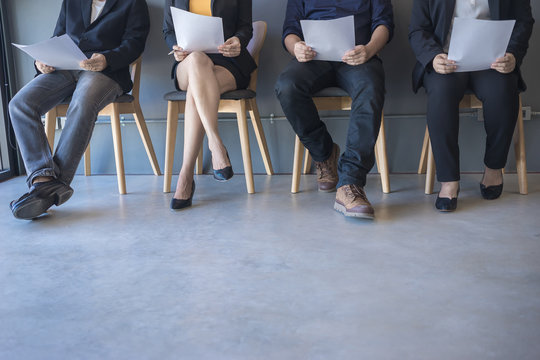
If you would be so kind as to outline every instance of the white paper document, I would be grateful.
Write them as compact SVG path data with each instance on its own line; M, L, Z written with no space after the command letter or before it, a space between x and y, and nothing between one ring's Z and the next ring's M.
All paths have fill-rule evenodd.
M317 54L314 60L335 61L341 61L344 54L355 47L354 15L330 20L300 20L305 43L313 49Z
M31 45L26 45L12 44L15 46L25 52L33 58L45 64L53 67L58 70L80 70L79 62L88 59L84 54L67 34L58 37L54 37L44 41Z
M448 58L457 62L457 72L464 72L486 70L491 68L491 65L496 59L504 56L515 24L515 20L496 21L459 18L455 18L450 43Z
M196 14L173 7L171 7L171 12L178 46L187 51L199 51L207 53L219 53L217 48L224 43L223 23L222 18L200 15Z

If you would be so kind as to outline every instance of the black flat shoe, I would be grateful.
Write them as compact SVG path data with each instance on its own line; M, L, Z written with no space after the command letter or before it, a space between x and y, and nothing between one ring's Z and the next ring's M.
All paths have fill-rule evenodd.
M172 210L179 210L192 206L192 201L195 190L195 183L193 180L192 184L192 188L190 197L187 199L178 199L172 198L170 206Z
M445 198L447 197L442 198L438 196L435 203L435 206L439 211L444 212L452 212L456 210L457 208L457 197L453 198Z
M56 179L45 182L41 182L33 184L29 192L25 194L18 199L11 202L10 207L15 218L29 220L35 218L44 213L53 205L57 205L58 206L66 202L73 195L73 189L68 185Z
M484 184L480 183L480 189L482 197L487 200L493 200L499 198L502 193L503 187L503 183L499 184L501 185L485 186Z
M215 170L217 169L213 169L213 173L214 179L220 182L224 182L227 181L233 177L234 173L231 165L221 169ZM230 161L229 155L227 151L227 157L230 163Z

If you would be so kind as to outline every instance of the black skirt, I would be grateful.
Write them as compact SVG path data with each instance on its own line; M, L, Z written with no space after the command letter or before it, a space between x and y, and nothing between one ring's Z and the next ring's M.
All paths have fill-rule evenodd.
M236 89L244 89L248 87L250 80L250 76L245 75L238 66L234 60L234 58L226 57L221 54L205 54L213 61L214 65L221 66L225 68L232 74L235 79L236 83ZM178 82L176 76L176 69L179 63L180 62L175 62L172 69L171 78L173 79L175 87L178 91L182 91L181 90L178 85Z

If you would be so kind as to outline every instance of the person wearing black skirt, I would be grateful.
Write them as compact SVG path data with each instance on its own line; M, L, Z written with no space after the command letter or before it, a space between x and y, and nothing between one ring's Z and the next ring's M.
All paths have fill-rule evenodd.
M176 89L186 91L184 150L183 161L175 193L171 202L171 208L177 210L191 206L195 187L193 176L195 163L205 132L207 136L209 148L212 154L212 164L214 171L214 178L219 181L227 181L234 175L227 151L218 133L218 107L221 93L245 88L249 85L250 75L256 67L255 62L247 50L247 46L253 34L252 21L252 0L165 0L163 33L169 48L174 51L175 62L171 71ZM225 43L218 48L220 54L207 54L200 52L188 52L178 46L170 9L171 6L202 15L222 17Z

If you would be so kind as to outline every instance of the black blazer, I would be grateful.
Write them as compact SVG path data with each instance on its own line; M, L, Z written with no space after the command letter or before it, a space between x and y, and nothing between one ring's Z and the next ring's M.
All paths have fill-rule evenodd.
M252 20L252 0L211 0L211 4L212 16L221 17L223 20L223 28L225 40L235 36L239 38L241 45L241 52L239 56L231 58L238 66L240 70L245 76L249 77L252 72L257 67L255 62L247 50L247 46L253 35ZM163 30L164 38L170 49L177 44L170 8L172 6L176 7L183 10L189 11L189 0L165 0Z
M108 66L101 72L114 80L120 85L124 92L129 92L133 86L129 71L129 65L139 57L143 52L150 25L149 15L146 0L107 0L105 6L100 15L94 22L90 24L91 16L92 0L63 0L62 7L54 32L54 36L59 36L67 33L84 53L89 57L94 53L102 53L106 58Z
M444 52L443 47L447 38L455 8L455 0L414 0L409 28L409 41L418 61L413 71L413 88L415 92L422 86L424 73L430 67L435 56ZM519 75L519 88L523 92L526 88L519 69L528 48L528 42L531 35L534 22L531 11L530 0L489 0L491 20L517 20L506 52L512 53L516 59L516 71Z

